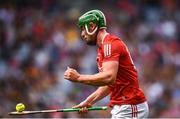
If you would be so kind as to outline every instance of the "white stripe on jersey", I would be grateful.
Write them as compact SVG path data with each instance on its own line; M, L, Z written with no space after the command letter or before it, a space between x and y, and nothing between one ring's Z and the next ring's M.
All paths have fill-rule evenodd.
M109 43L109 56L111 56L111 45Z
M104 45L104 57L108 57L111 56L111 44L108 44Z
M107 46L106 52L106 56L110 55L109 54L109 45L107 43L106 48Z

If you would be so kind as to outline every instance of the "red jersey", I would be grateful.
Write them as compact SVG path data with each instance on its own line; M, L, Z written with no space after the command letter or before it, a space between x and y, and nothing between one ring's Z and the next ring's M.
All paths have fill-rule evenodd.
M113 105L130 104L138 104L143 102L146 101L145 95L144 94L142 90L140 89L138 80L137 71L134 65L127 47L121 39L115 36L109 34L104 37L102 44L98 49L97 59L98 67L99 71L102 71L102 63L108 61L118 61L119 63L118 71L115 83L111 85L108 86L110 91L110 104L108 104L112 107Z

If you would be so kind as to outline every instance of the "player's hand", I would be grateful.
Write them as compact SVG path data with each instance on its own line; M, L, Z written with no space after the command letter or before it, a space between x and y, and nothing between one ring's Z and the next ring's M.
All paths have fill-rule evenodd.
M80 75L75 69L67 67L67 69L64 74L64 78L70 81L77 82L78 82L78 77L79 79Z
M88 107L89 107L93 106L88 102L85 101L81 102L81 103L77 105L72 107L73 108L81 108L79 111L79 113L87 113L88 111Z

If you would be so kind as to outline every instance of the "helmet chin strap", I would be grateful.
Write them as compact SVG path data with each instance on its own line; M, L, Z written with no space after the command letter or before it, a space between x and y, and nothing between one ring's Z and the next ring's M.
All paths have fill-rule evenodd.
M86 23L85 25L85 29L88 35L92 35L97 31L98 27L96 25L96 28L91 32L89 32L87 25Z

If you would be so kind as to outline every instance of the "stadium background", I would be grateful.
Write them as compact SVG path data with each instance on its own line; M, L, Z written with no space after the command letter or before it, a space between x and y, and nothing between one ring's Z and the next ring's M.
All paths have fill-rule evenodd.
M83 13L92 9L99 9L103 11L107 17L108 27L108 31L121 37L129 47L132 57L139 72L139 81L148 99L150 110L150 117L180 117L180 6L179 0L74 0L4 0L0 2L0 117L8 117L7 112L15 110L15 105L20 102L25 104L27 110L34 110L68 108L83 101L88 95L96 89L96 87L78 84L74 84L63 79L63 74L68 66L75 68L81 73L90 74L97 72L96 61L96 47L88 47L80 40L79 33L76 25L78 17ZM61 117L65 118L76 117L109 117L110 115L106 112L91 112L85 115L79 115L76 113L59 113L32 115L26 117ZM106 105L109 99L106 98L95 105Z

